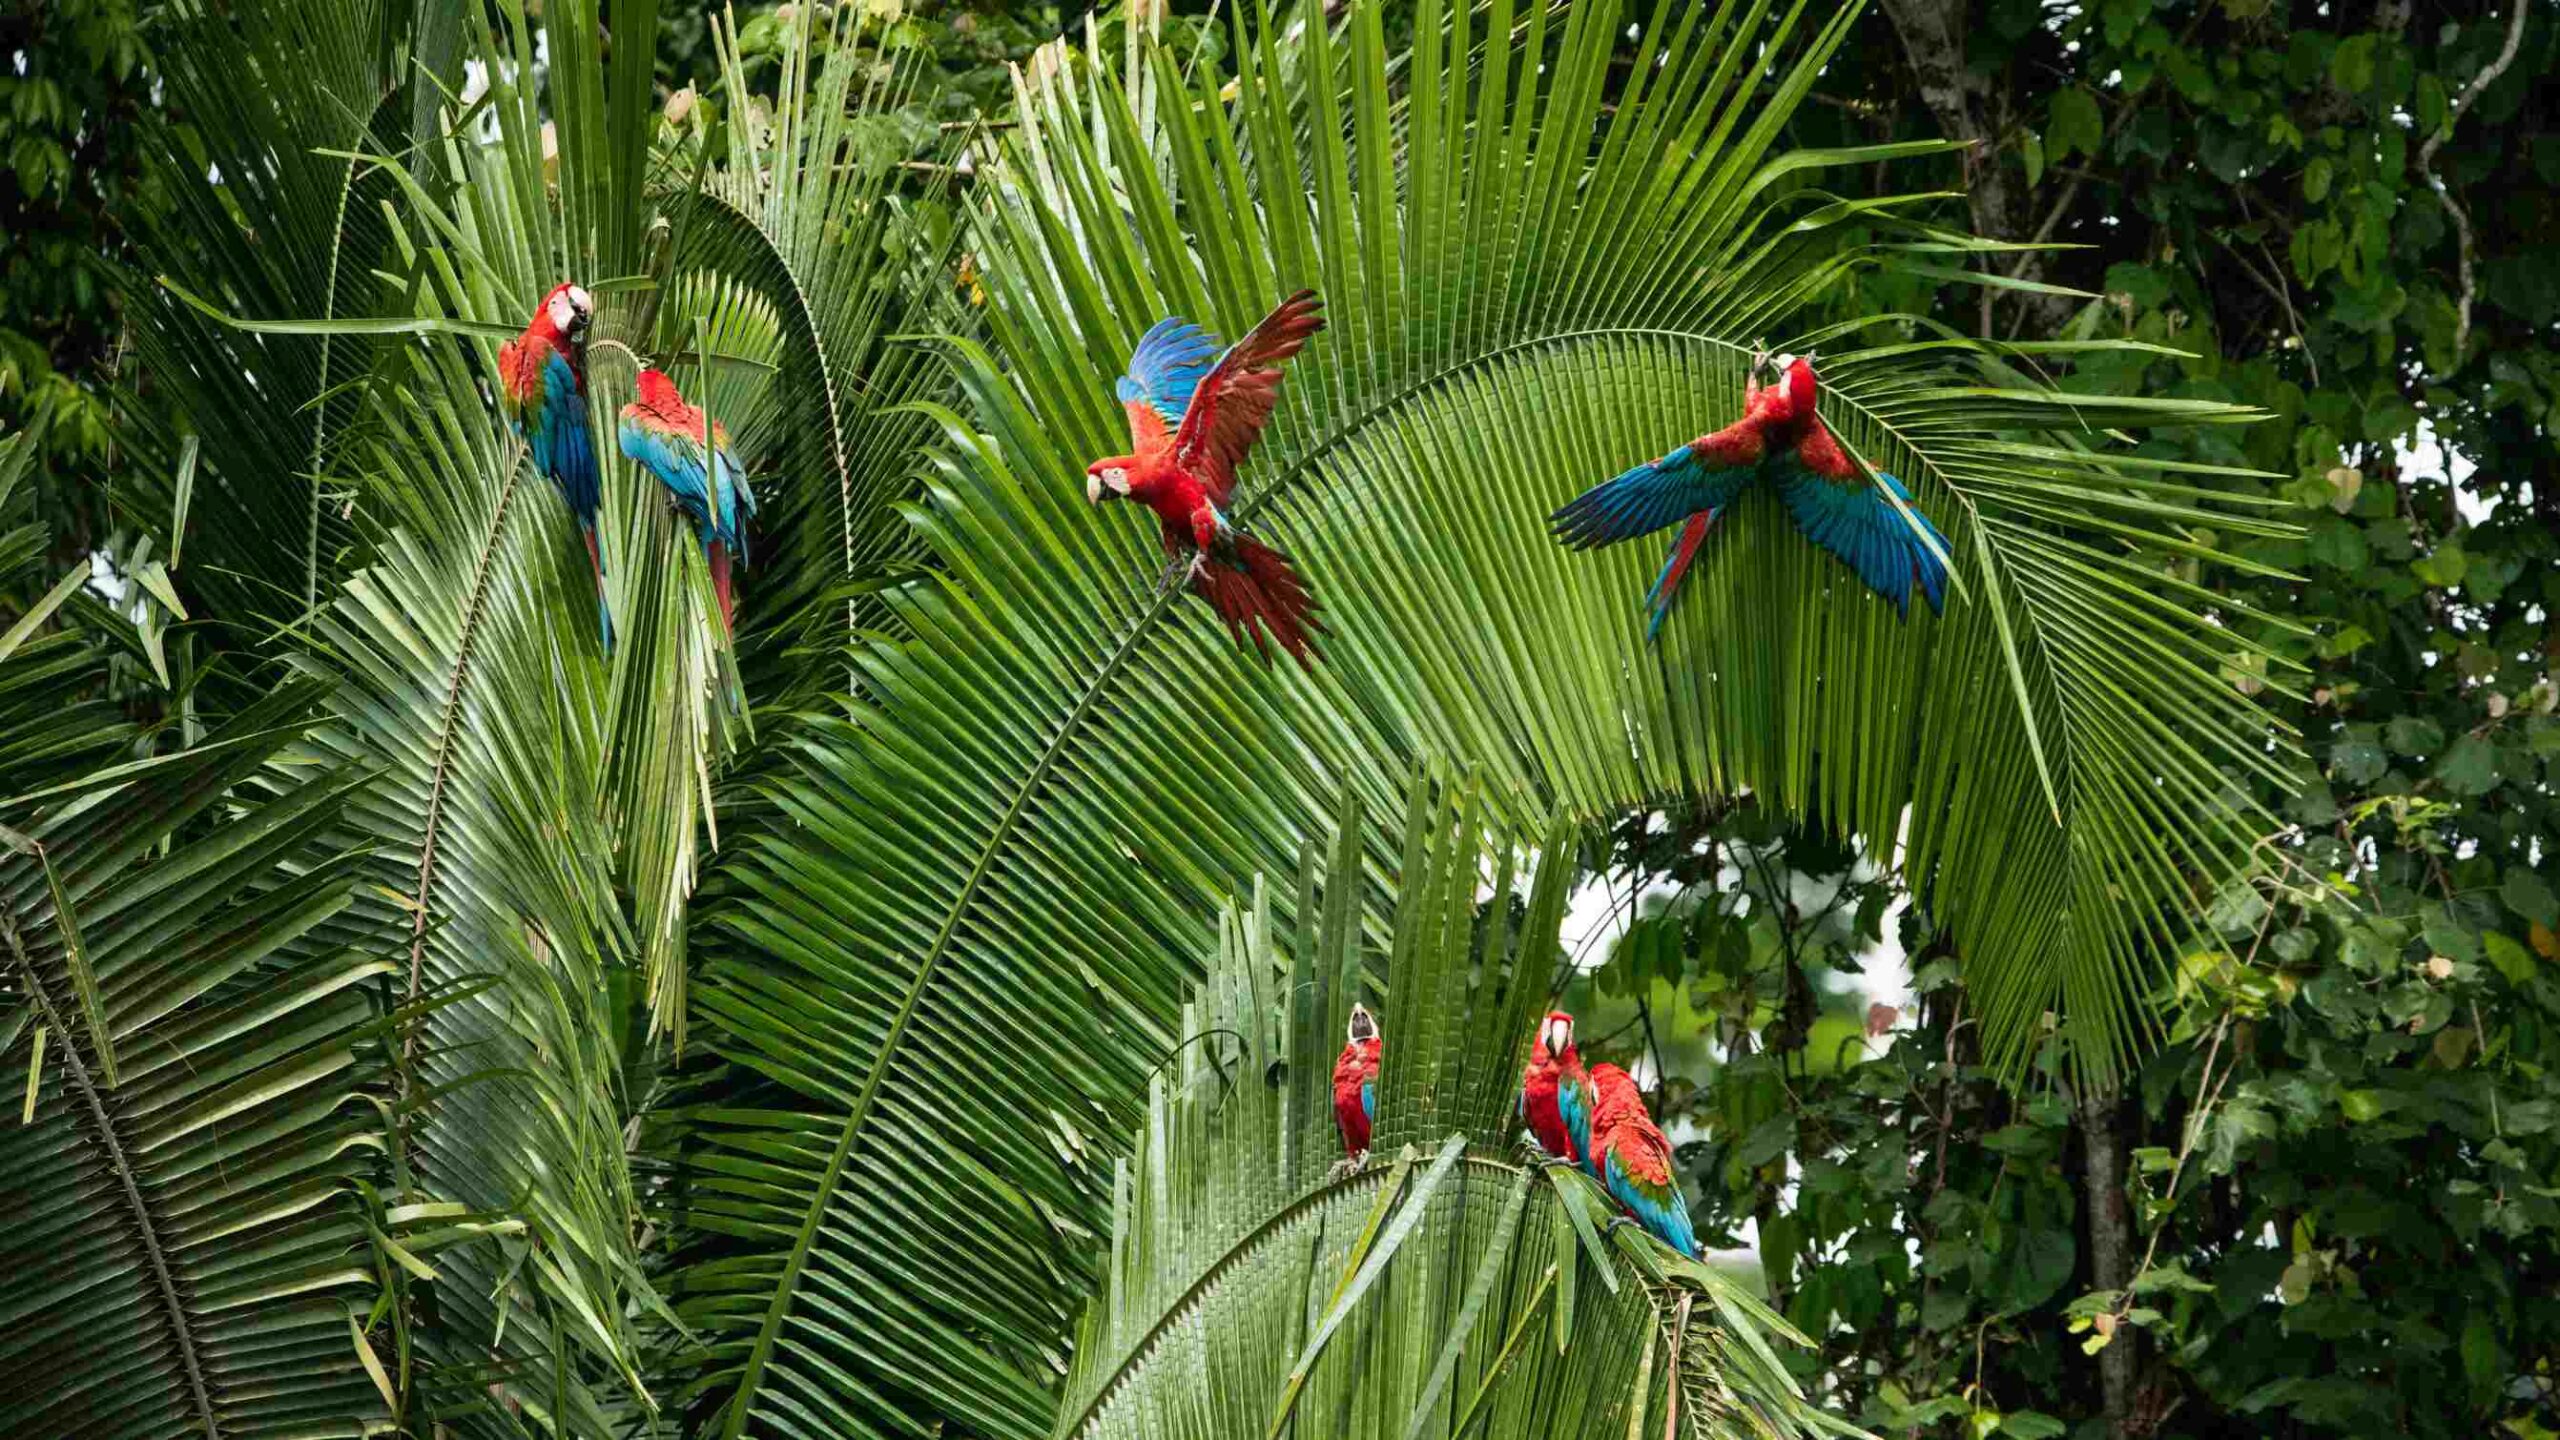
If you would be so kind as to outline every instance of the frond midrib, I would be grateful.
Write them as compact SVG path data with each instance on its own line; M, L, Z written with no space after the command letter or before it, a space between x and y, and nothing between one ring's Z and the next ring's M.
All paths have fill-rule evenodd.
M0 933L43 1020L59 1038L63 1071L91 1114L92 1143L103 1153L118 1178L130 1227L149 1260L169 1332L188 1379L191 1394L207 1440L217 1440L222 1433L205 1380L193 1320L180 1297L159 1230L116 1127L114 1113L98 1089L81 1054L75 1029L66 1025L26 947L14 917L0 911Z
M1301 1217L1340 1198L1373 1189L1396 1173L1391 1166L1372 1165L1301 1195L1222 1250L1144 1332L1128 1345L1094 1389L1071 1423L1060 1425L1052 1434L1062 1438L1083 1432L1140 1368L1158 1341L1198 1308L1228 1274L1253 1260L1278 1234ZM1516 1180L1525 1168L1512 1162L1470 1152L1462 1157L1458 1168L1467 1173Z

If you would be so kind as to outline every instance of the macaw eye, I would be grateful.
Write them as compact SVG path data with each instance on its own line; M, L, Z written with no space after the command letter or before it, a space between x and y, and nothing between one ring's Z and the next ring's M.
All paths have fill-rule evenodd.
M1104 479L1115 486L1125 487L1127 480L1127 470L1122 467L1113 467L1105 472Z

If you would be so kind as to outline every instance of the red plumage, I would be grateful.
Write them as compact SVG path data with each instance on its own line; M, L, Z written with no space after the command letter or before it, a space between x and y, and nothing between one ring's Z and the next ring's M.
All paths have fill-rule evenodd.
M1376 1087L1382 1056L1383 1041L1369 1012L1362 1006L1354 1005L1346 1044L1337 1059L1332 1078L1333 1104L1346 1155L1359 1156L1370 1148Z
M1524 1070L1521 1101L1524 1118L1540 1146L1552 1157L1583 1165L1588 1160L1581 1133L1588 1118L1588 1082L1573 1037L1573 1018L1563 1011L1548 1013L1532 1041L1530 1060Z
M1288 555L1246 534L1228 515L1238 467L1255 446L1276 402L1284 365L1324 326L1320 299L1304 290L1283 301L1244 337L1208 365L1209 338L1196 327L1170 320L1150 331L1119 385L1135 446L1132 454L1104 458L1087 467L1089 500L1132 499L1158 516L1169 573L1215 610L1240 645L1249 636L1268 663L1274 642L1303 665L1311 665L1315 637L1324 633L1313 598Z

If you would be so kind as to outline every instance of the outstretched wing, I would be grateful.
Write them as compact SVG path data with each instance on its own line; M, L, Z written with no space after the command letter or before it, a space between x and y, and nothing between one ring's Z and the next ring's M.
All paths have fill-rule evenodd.
M1165 318L1145 332L1115 390L1130 419L1134 453L1147 456L1168 446L1204 376L1208 375L1217 356L1217 339L1200 327L1180 318Z
M1758 420L1746 418L1679 447L1658 460L1632 468L1588 490L1553 513L1549 520L1555 537L1573 549L1593 549L1651 533L1695 514L1728 506L1757 475L1765 454L1765 441Z
M1215 504L1225 508L1234 489L1236 468L1253 448L1275 404L1284 366L1324 325L1319 297L1303 289L1288 297L1224 354L1197 384L1175 439L1177 461L1206 485Z
M1949 551L1944 536L1914 507L1910 512L1917 530L1875 486L1870 485L1818 419L1794 451L1772 462L1782 497L1798 528L1813 542L1847 563L1868 587L1893 602L1905 617L1915 581L1933 611L1942 611L1948 571L1939 556ZM1911 494L1896 477L1879 471L1876 479L1909 507ZM1921 532L1937 547L1934 554Z

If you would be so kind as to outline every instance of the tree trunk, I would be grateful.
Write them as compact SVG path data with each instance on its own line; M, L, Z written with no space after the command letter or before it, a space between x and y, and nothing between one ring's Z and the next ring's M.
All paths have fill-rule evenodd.
M2126 1193L2121 1106L2116 1097L2084 1089L2079 1105L2079 1125L2084 1147L2084 1188L2094 1289L2121 1290L2132 1281L2134 1238ZM2098 1356L2108 1440L2130 1440L2136 1385L2139 1333L2135 1326L2122 1325Z
M1949 138L1971 144L1962 161L1972 229L1980 236L2007 241L2045 240L2022 170L2012 171L2000 155L2016 119L2004 76L1979 74L1968 66L1965 41L1971 19L1966 0L1883 0L1883 7L1901 41L1924 103ZM2023 307L2024 330L2040 337L2058 332L2076 308L2070 298L2013 291L2008 298ZM2004 257L1981 256L1981 264L2022 280L2046 281L2049 256L2029 250ZM1981 338L1991 339L1994 290L1984 286L1978 296ZM2059 205L2068 206L2077 185L2066 188Z

